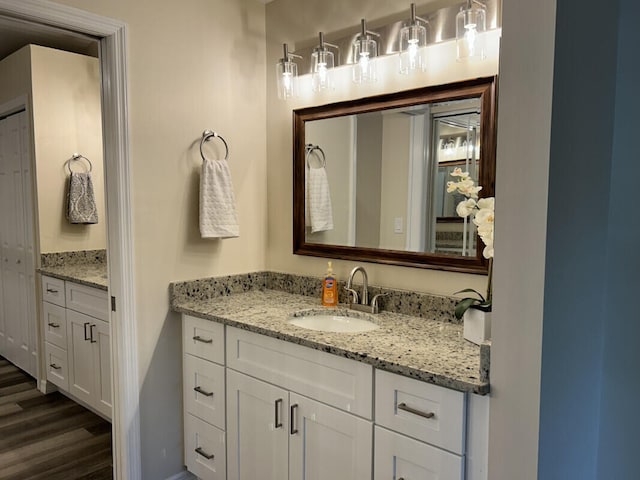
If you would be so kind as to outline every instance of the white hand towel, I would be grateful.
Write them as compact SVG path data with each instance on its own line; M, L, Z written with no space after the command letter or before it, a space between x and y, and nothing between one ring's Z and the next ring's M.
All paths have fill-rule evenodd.
M228 162L224 160L204 160L202 168L200 183L200 230L202 238L230 238L239 236L239 227L236 209L235 199Z
M325 168L306 168L306 180L305 216L306 226L310 227L312 233L331 230L334 228L333 223L332 207L330 194L330 190Z
M69 177L67 189L67 199L66 217L71 224L98 224L98 217L93 186L90 172L80 173L72 172Z

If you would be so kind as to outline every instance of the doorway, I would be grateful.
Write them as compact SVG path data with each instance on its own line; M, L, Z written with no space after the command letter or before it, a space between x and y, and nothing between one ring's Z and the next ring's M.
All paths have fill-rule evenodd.
M140 457L137 343L135 309L130 199L129 149L127 115L126 66L126 28L123 23L76 9L42 0L23 2L19 0L0 0L0 16L5 18L40 26L53 32L54 37L77 34L91 36L99 40L102 86L105 173L108 187L106 193L109 238L107 244L108 252L109 288L112 310L110 317L111 327L111 347L113 362L113 402L114 474L117 479L139 479L141 475Z

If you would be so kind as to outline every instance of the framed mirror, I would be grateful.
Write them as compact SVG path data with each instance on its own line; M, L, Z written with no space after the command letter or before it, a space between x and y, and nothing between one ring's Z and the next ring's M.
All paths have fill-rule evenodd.
M482 188L480 197L493 196L495 179L495 78L491 77L294 110L294 158L293 253L298 254L474 273L485 273L489 262L482 257L482 245L472 222L456 215L456 207L462 197L447 192L447 182L457 180L450 175L456 167L466 171Z

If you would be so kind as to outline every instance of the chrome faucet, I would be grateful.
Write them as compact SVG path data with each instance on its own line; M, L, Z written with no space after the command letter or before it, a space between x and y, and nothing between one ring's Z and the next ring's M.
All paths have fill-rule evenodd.
M356 266L350 273L347 284L345 288L352 296L353 300L351 303L357 304L368 305L368 276L364 267L360 266ZM358 293L352 287L352 283L355 275L359 270L362 274L363 279L362 296L360 303L358 300Z
M368 276L365 269L361 266L357 266L350 273L347 284L345 288L350 296L350 308L356 310L377 314L379 310L378 303L378 299L382 296L388 295L385 293L381 293L374 296L369 306L368 280ZM361 298L353 287L353 281L354 277L357 272L362 272L363 282L362 293Z

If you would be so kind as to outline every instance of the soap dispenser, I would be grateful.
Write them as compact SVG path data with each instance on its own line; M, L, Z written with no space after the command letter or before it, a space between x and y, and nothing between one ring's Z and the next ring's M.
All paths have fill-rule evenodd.
M337 306L338 301L337 284L336 280L333 274L332 266L332 262L330 260L328 263L327 272L323 280L322 287L322 305L326 307L333 307Z

